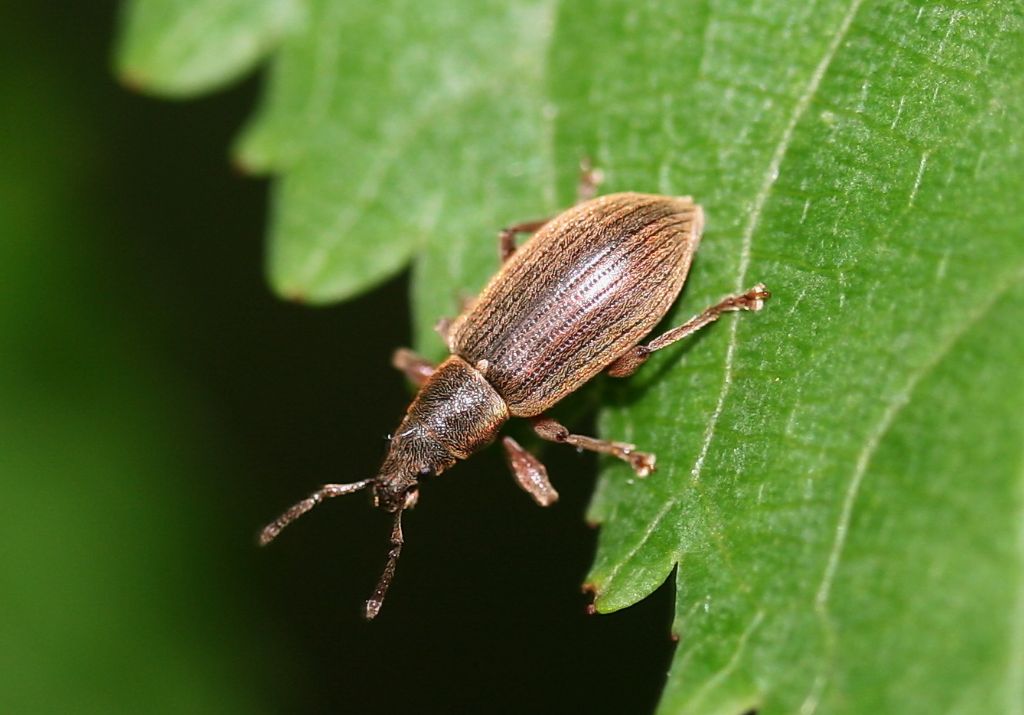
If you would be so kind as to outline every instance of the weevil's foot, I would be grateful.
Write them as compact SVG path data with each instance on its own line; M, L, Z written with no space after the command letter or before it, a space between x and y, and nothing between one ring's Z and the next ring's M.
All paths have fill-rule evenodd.
M758 283L743 296L745 303L744 307L748 310L755 312L760 311L764 306L764 301L768 300L771 296L770 292L763 283Z
M378 615L382 605L381 600L370 599L365 602L364 617L367 620L373 620Z
M643 478L648 476L655 471L656 455L642 452L632 451L625 456L627 460L638 477Z

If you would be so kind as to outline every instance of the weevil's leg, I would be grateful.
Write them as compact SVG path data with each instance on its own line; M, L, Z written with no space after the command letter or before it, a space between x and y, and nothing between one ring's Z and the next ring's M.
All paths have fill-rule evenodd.
M542 415L531 420L535 431L541 438L549 441L573 445L578 448L611 455L629 463L639 477L645 477L654 471L656 459L655 455L638 451L635 445L627 443L602 440L585 436L573 434L564 426L553 419Z
M513 254L516 249L516 238L519 233L532 233L536 231L546 224L551 219L547 218L545 219L529 221L518 223L503 229L499 232L499 254L502 263L506 262Z
M476 301L478 296L463 294L458 299L460 315L470 309Z
M447 317L442 317L436 321L433 328L440 336L446 345L449 344L450 331L455 319ZM462 295L459 299L459 315L469 310L477 300L477 296Z
M595 197L598 189L604 178L603 172L599 169L593 167L589 158L585 157L580 161L580 173L577 186L577 204L587 201Z
M436 369L434 365L414 352L406 348L399 348L392 354L392 366L405 374L408 379L418 386L422 385L432 376Z
M637 345L609 365L606 372L613 377L626 377L633 374L648 358L653 352L666 347L696 332L707 325L717 320L723 313L742 310L759 311L763 306L764 301L770 298L770 293L763 284L758 284L743 294L731 296L706 309L683 324L668 331L646 344Z
M546 507L558 500L558 493L550 483L545 466L533 455L522 447L510 437L505 436L502 441L511 471L519 486L530 495L539 506Z
M499 252L502 264L516 251L516 238L518 234L535 232L549 222L550 218L530 221L518 223L503 229L499 233ZM580 163L580 173L577 186L577 204L582 203L594 197L603 179L603 172L592 167L589 159L585 158Z
M446 317L441 317L434 325L434 329L440 336L446 345L448 344L450 330L453 323L453 319Z
M284 528L317 505L326 499L356 492L365 488L372 483L373 479L369 479L349 484L327 484L322 486L308 497L294 505L262 530L258 539L260 546L267 546Z

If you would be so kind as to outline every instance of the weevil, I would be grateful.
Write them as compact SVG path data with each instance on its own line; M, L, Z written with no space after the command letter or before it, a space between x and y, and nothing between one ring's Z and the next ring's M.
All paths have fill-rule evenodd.
M723 300L650 341L642 342L670 309L683 286L702 235L704 212L691 198L622 192L592 199L597 173L584 168L580 202L554 218L515 224L499 232L500 269L454 321L440 321L438 328L451 354L437 366L406 349L396 350L392 363L419 387L390 443L382 465L375 477L347 484L325 484L261 530L260 545L267 545L289 524L326 499L369 489L375 506L394 515L385 567L363 613L368 620L377 616L393 577L403 545L402 514L418 502L420 481L443 472L491 442L510 417L527 418L540 438L624 459L641 478L655 470L655 454L639 451L635 445L574 434L545 413L602 371L613 377L631 376L654 352L685 338L730 311L759 311L770 294L763 284ZM501 441L516 482L542 507L558 499L543 463L507 435ZM517 248L517 237L528 232L534 236Z

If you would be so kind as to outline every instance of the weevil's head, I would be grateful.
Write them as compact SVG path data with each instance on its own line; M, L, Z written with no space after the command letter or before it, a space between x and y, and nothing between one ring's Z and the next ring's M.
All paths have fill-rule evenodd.
M425 478L439 474L456 462L456 458L425 429L407 419L400 427L398 432L391 440L388 452L372 487L374 505L390 513L414 507L417 501L419 484Z

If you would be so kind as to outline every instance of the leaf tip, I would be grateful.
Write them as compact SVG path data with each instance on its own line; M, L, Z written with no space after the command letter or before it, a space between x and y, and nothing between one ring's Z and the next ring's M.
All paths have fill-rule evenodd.
M309 300L304 292L300 290L285 290L283 291L279 291L279 295L286 301L301 305L308 304Z
M229 165L234 173L238 176L245 178L252 177L260 173L257 167L247 161L245 157L238 154L233 151L229 156Z
M259 146L250 141L248 134L243 134L242 138L234 143L230 151L231 166L240 174L246 176L267 175L270 171L272 162L268 158L265 152L260 150Z
M125 89L134 93L142 94L145 93L148 82L144 74L136 69L129 66L120 66L115 69L115 76L119 84Z

